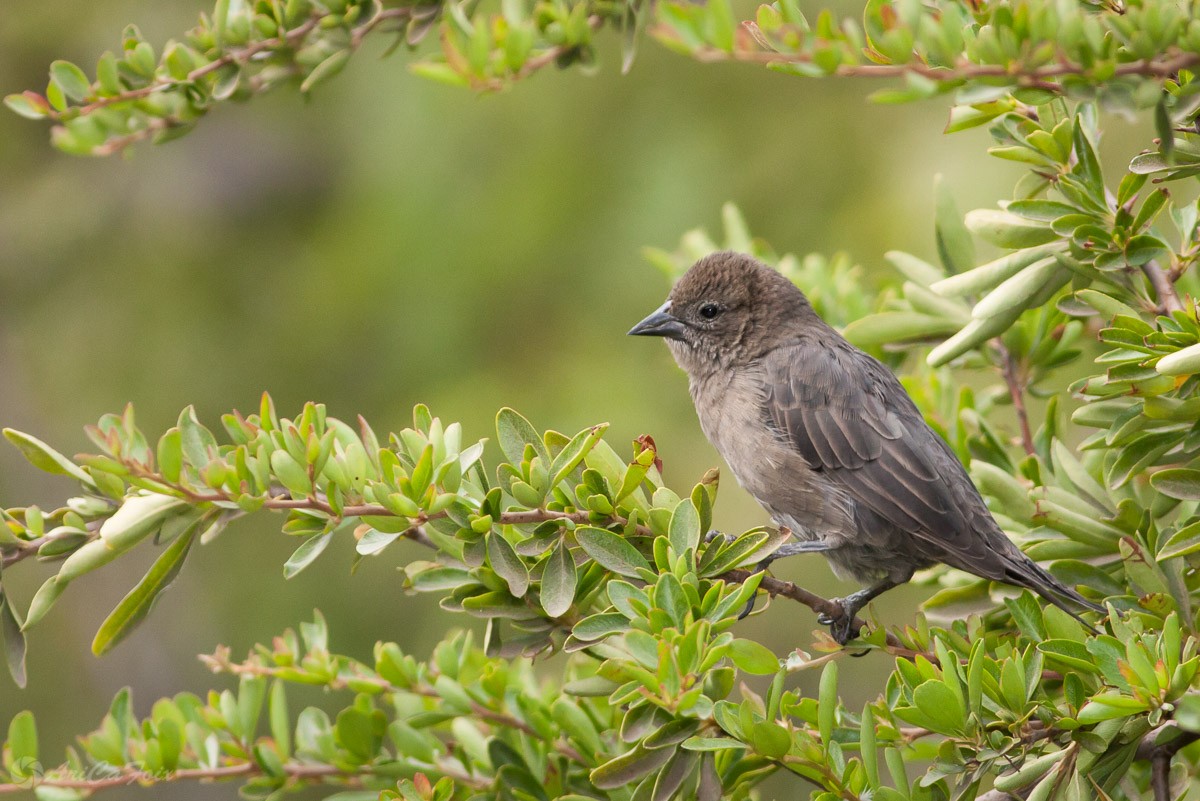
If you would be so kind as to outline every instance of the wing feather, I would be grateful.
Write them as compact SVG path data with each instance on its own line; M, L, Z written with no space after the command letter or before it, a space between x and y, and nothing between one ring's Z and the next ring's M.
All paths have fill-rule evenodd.
M843 487L852 498L876 516L914 537L914 544L937 559L982 575L995 572L993 553L1012 545L995 524L960 462L940 437L928 426L900 384L882 364L843 343L808 338L774 350L762 360L768 388L765 399L768 420L812 467Z

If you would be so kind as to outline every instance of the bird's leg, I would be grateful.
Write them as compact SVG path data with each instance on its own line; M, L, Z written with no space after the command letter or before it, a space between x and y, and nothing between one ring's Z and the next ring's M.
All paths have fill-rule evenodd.
M835 549L829 543L819 540L788 543L778 548L764 560L768 563L797 554L826 552Z
M872 600L886 591L906 582L911 576L911 571L908 576L898 580L887 578L871 586L839 599L831 599L842 606L842 615L835 619L823 613L817 617L818 624L830 626L831 637L842 646L859 635L859 631L853 630L853 624L858 612Z

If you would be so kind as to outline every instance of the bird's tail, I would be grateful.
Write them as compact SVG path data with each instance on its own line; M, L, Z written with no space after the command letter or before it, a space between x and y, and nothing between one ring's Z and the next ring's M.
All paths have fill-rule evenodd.
M1074 589L1066 585L1021 552L1014 545L1013 550L1018 553L1009 559L1006 572L1012 584L1030 589L1048 601L1069 614L1086 627L1094 632L1094 628L1081 619L1078 613L1079 607L1102 614L1107 614L1106 608L1086 599Z

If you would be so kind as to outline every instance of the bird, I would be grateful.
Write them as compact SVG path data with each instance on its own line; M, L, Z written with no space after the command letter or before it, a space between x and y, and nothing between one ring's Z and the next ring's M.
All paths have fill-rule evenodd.
M662 337L685 374L702 431L728 464L739 484L763 506L777 525L791 530L791 539L770 556L771 560L801 553L822 552L840 579L855 579L866 587L837 600L844 614L817 619L842 646L862 633L853 626L858 611L879 595L910 580L915 571L941 563L985 579L1027 588L1079 619L1074 608L1105 612L1025 555L1001 529L955 453L929 425L895 375L885 365L848 342L818 315L802 291L780 272L745 254L724 250L699 259L674 285L666 302L629 331L629 335Z

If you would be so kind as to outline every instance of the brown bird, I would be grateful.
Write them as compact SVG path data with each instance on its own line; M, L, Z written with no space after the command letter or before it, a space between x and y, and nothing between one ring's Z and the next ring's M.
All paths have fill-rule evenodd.
M745 255L723 251L701 259L676 283L666 303L631 329L628 334L664 337L675 359L688 376L690 390L703 432L725 459L737 479L797 541L784 544L771 559L807 552L823 552L839 577L851 577L868 586L839 600L845 614L836 620L822 619L842 645L859 633L851 630L857 611L878 595L909 580L916 570L942 563L987 579L1027 588L1074 615L1071 605L1104 612L1028 558L1001 530L956 455L926 422L896 377L881 363L848 342L817 315L802 292L777 271Z

